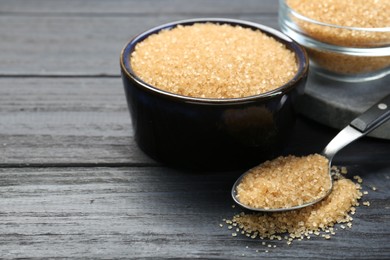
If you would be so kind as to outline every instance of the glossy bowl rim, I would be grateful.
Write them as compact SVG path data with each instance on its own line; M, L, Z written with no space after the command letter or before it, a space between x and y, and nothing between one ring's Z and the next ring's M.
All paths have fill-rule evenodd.
M286 0L279 0L280 7L278 8L285 8L290 12L296 17L307 22L317 25L330 27L336 29L341 29L355 31L362 31L375 33L380 32L390 32L390 27L363 27L345 26L334 24L319 21L312 18L310 18L304 15L299 13L290 7L286 2Z
M299 82L308 74L309 64L309 59L305 49L288 36L277 30L267 26L253 22L236 19L224 18L195 18L175 21L163 24L152 28L137 35L128 41L123 48L120 55L120 65L122 70L128 78L133 80L141 87L156 94L174 99L178 101L202 103L231 103L244 102L262 99L267 99L283 95L291 89L294 89ZM163 90L153 86L145 82L137 76L131 68L130 63L130 56L134 49L135 45L145 39L150 35L154 34L164 29L168 29L180 25L190 25L196 23L206 23L208 22L213 23L228 24L248 27L253 29L257 29L289 47L288 49L294 52L297 60L298 70L292 79L283 85L270 91L256 95L237 98L206 98L186 96Z

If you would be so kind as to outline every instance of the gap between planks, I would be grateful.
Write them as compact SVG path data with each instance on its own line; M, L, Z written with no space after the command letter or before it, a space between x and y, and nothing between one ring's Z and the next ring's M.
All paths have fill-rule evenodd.
M6 169L15 168L91 168L96 167L117 168L131 167L136 168L153 168L162 167L162 165L158 163L25 163L23 164L7 163L5 164L0 164L0 169L3 168L3 169L8 168Z

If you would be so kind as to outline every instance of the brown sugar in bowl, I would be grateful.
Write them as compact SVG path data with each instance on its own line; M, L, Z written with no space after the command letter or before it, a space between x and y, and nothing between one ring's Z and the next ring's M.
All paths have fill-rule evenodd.
M280 154L281 150L286 145L295 122L295 116L294 105L303 93L308 71L308 59L305 50L288 37L281 33L265 26L245 21L220 18L207 18L180 21L162 25L149 30L135 37L126 45L122 51L120 59L122 78L133 126L135 139L139 147L148 155L156 160L172 166L196 169L236 169L251 166ZM283 46L293 54L296 64L296 72L283 82L267 90L257 90L247 93L229 96L231 91L225 91L228 96L210 95L202 93L198 95L176 91L172 88L163 89L166 83L156 87L157 83L151 84L148 79L136 73L132 63L133 56L139 43L147 42L148 38L173 29L193 26L195 24L210 24L248 29L252 32L260 32ZM200 83L205 70L198 78L190 78L189 82L204 87L205 82ZM263 66L260 70L268 70L271 64L257 66ZM239 44L230 50L233 56ZM153 65L151 72L160 73ZM169 80L169 76L162 76L162 80ZM144 59L148 63L157 61ZM163 58L168 52L161 52ZM183 89L188 89L193 86L189 85ZM180 70L180 63L176 67ZM268 78L271 82L274 78ZM275 66L286 66L281 64ZM235 87L240 86L238 82Z
M279 0L279 22L281 30L307 49L311 62L312 72L337 81L358 82L373 80L384 77L390 73L390 20L389 15L390 1L359 0Z

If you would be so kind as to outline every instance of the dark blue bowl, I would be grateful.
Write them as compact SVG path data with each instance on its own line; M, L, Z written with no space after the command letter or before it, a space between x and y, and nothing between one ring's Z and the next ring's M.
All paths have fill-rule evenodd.
M287 143L292 132L296 117L294 109L294 105L303 93L308 71L308 60L306 52L296 43L280 32L265 26L240 20L208 18L187 20L175 22L156 27L141 34L132 39L123 49L120 59L122 78L135 135L135 139L140 148L151 157L170 166L201 170L223 170L244 169L260 163L279 155ZM178 25L187 25L206 22L236 25L261 31L281 42L294 52L299 66L298 72L293 79L284 85L274 90L263 94L241 98L222 99L198 98L183 96L161 90L144 82L133 72L130 62L130 57L137 43L142 41L150 35L157 33L161 30L172 28Z

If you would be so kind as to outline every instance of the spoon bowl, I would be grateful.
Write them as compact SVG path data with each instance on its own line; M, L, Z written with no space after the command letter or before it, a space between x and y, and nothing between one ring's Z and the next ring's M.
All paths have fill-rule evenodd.
M331 172L331 167L333 158L336 154L339 151L346 146L369 133L390 119L390 94L389 94L362 114L353 120L333 138L320 154L328 159L328 173L331 185L324 195L313 200L297 205L289 207L271 208L259 208L250 206L245 204L240 201L237 187L242 181L245 176L251 172L248 171L241 175L234 184L231 191L232 199L240 206L251 211L268 212L280 212L299 209L310 206L321 201L331 193L333 186L333 180Z

